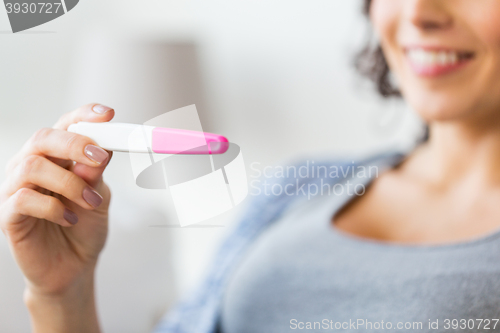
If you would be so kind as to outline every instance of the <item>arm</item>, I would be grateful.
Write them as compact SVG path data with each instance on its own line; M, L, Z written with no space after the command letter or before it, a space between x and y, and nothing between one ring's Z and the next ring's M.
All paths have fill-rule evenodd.
M65 131L68 126L79 121L105 122L113 119L114 111L110 108L89 104L63 116L52 129L43 129L37 132L10 162L7 168L7 177L0 189L0 228L7 238L12 254L24 274L26 283L24 299L31 316L33 333L100 333L94 297L94 274L99 254L104 246L108 229L108 210L110 199L110 191L102 179L102 174L111 157L110 153L100 148L91 139Z

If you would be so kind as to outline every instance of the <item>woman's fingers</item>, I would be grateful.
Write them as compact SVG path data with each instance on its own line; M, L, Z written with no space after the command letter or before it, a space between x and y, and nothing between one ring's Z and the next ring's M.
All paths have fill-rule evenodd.
M23 188L32 188L34 185L52 192L61 195L85 209L93 209L98 207L102 203L103 198L81 178L74 173L65 169L43 157L35 155L31 155L24 159L16 168L11 176L7 180L4 186L4 190L7 196L13 195Z
M81 121L92 122L107 122L111 120L114 116L114 111L112 108L99 104L95 103L91 103L83 106L73 111L62 116L59 120L54 126L55 129L67 130L70 125Z
M15 229L18 224L23 218L31 216L40 219L44 219L62 226L67 227L73 226L78 222L78 218L76 214L65 207L61 201L54 197L42 194L34 190L26 188L22 188L9 198L2 206L0 210L0 228L7 233Z
M13 169L23 160L28 156L33 155L48 156L63 160L69 160L84 164L93 167L105 164L110 155L103 149L97 146L95 142L89 138L78 134L72 133L62 130L48 128L44 128L36 132L32 137L25 145L21 151L11 162L9 166L9 170Z

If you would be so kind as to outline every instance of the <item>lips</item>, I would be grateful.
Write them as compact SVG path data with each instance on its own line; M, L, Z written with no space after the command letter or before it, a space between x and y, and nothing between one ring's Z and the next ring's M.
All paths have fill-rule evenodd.
M464 67L474 59L474 53L469 51L462 51L442 49L428 49L419 47L405 48L406 56L414 72L418 75L431 77L444 75L458 70Z

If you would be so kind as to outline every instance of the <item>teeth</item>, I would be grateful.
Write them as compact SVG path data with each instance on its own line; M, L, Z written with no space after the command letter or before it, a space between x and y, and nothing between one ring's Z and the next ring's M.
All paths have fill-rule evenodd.
M458 62L459 56L459 55L455 53L451 53L450 57L450 61L454 64Z
M448 55L444 52L440 52L438 55L439 64L444 65L446 65L448 62Z
M456 64L460 58L460 54L456 52L446 51L430 51L422 49L410 49L407 53L408 57L414 64L422 66L434 66L438 65L443 66L447 66Z

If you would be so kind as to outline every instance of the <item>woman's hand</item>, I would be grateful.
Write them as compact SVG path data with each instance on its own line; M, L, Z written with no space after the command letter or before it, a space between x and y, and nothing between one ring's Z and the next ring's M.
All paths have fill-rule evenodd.
M69 125L80 121L97 122L107 122L114 117L114 110L97 104L89 104L63 116L52 129L46 128L35 133L8 165L6 180L0 189L0 228L7 237L10 248L26 279L25 301L31 312L35 332L95 332L99 330L96 318L87 318L95 315L93 292L93 278L98 256L105 243L108 227L108 208L110 200L110 191L102 179L102 174L111 157L110 153L100 148L89 138L65 131ZM86 322L79 324L80 319ZM76 324L80 327L70 327Z

